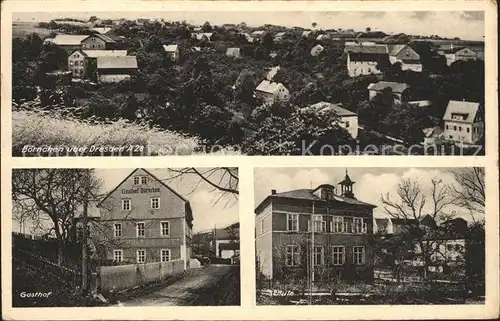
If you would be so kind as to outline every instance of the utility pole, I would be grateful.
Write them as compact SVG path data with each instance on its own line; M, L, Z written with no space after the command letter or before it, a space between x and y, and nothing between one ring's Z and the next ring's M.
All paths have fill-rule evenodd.
M84 186L84 198L83 202L82 225L83 223L82 230L82 291L85 296L88 292L88 253L87 240L88 208L89 199L90 179L90 169L85 171Z
M315 210L315 204L313 200L312 206L311 227L311 247L310 252L311 250L310 269L310 275L309 296L309 305L312 305L312 294L314 282L314 275L315 277L314 268L314 238L315 232L314 234L315 226L314 216Z

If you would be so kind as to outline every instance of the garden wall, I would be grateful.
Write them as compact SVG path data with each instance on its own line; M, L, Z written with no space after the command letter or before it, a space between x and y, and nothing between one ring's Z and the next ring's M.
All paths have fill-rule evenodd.
M175 261L150 263L144 264L139 264L112 266L103 266L98 268L97 273L95 286L99 292L119 291L125 289L145 284L151 282L160 280L168 277L177 275L184 272L184 260L173 260Z

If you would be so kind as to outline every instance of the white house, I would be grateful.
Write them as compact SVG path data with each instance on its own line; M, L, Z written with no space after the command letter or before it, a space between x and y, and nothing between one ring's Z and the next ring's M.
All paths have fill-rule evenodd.
M226 52L226 56L231 57L237 58L241 57L240 50L240 48L227 48Z
M320 55L324 50L324 47L318 44L318 45L315 46L311 49L310 54L315 57Z
M357 138L358 132L358 115L350 110L345 109L341 107L337 104L326 102L319 102L308 107L316 110L320 112L325 112L332 111L336 113L339 119L338 123L340 127L344 128L348 131L352 138Z
M287 88L281 83L271 82L267 80L263 80L255 89L255 96L259 98L263 99L266 104L270 104L281 101L288 101L290 98L290 94Z
M475 102L457 101L449 101L443 118L444 122L444 138L450 141L461 144L475 144L484 136L484 119L480 108L480 104Z
M168 56L174 61L178 61L179 59L179 46L175 44L170 44L172 45L163 45L164 50L167 56Z
M398 45L387 45L387 49L389 54L389 59L392 64L399 62L402 70L408 70L416 72L422 72L422 65L419 54L409 46L407 45L396 44Z
M478 56L476 52L471 49L467 47L453 47L453 45L451 45L449 49L440 50L437 52L445 56L447 63L448 67L449 66L455 62L460 60L464 61L477 59Z
M378 62L382 59L388 59L387 45L367 44L364 43L360 44L356 44L352 43L345 46L345 51L347 55L347 67L350 78L362 75L377 74L382 73L378 68Z

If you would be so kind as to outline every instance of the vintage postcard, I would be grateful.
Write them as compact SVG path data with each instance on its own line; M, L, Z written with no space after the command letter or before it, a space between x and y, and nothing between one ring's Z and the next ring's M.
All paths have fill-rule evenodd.
M312 320L413 319L470 319L499 317L500 271L497 63L497 14L492 1L160 1L32 0L2 2L1 73L2 317L11 320Z

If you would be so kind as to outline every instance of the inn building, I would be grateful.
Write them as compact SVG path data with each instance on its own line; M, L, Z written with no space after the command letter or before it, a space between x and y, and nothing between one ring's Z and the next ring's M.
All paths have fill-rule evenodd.
M189 260L192 254L191 244L193 221L193 215L189 201L145 169L135 169L119 184L97 205L100 215L93 223L93 229L99 240L101 256L119 263L140 263L163 262L182 259L185 263L185 268L189 268Z
M357 200L353 192L354 183L346 172L344 179L338 184L340 191L334 185L323 184L313 189L303 189L281 192L274 190L255 208L256 220L256 254L258 270L267 279L282 280L294 277L298 279L304 278L311 274L309 270L313 262L315 279L333 279L360 280L370 283L373 279L373 209L377 206Z

